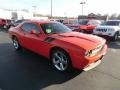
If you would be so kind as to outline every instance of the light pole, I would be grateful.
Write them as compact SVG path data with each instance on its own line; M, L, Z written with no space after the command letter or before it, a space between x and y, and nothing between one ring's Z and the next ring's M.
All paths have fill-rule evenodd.
M52 17L52 0L51 1L51 19Z
M33 16L37 15L36 14L36 10L37 6L32 6L34 9Z
M80 3L82 6L82 17L83 15L83 5L87 3L85 2L80 2Z

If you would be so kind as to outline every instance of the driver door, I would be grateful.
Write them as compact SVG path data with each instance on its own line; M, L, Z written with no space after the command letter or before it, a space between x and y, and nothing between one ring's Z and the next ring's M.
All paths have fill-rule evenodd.
M22 35L21 34L22 38L21 36L22 40L23 41L21 41L23 46L28 49L35 52L38 52L38 48L40 45L40 40L43 39L43 35L41 34L40 30L37 25L36 23L24 23L21 28L22 30L21 29ZM35 34L31 33L32 29L33 30L37 33Z

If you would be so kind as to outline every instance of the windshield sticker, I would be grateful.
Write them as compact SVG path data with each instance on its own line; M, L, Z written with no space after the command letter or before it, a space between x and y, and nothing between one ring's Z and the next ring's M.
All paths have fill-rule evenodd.
M51 33L53 31L50 29L46 29L46 33Z

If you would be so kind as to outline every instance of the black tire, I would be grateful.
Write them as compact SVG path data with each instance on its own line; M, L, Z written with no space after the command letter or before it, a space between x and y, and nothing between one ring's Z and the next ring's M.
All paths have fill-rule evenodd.
M20 50L22 48L19 43L18 39L15 37L13 37L12 42L13 40L13 45L16 51Z
M71 71L72 69L71 60L69 56L64 50L60 49L54 49L51 53L51 57L52 63L56 70L62 72ZM59 57L56 56L57 54L58 56ZM62 55L64 56L61 56ZM62 58L63 58L63 59L62 60Z
M119 35L119 33L117 31L112 38L112 41L116 41L118 39Z

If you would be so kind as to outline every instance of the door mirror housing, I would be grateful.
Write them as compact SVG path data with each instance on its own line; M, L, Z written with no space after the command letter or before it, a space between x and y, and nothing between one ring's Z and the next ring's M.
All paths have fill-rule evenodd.
M35 30L31 30L30 34L35 34L33 35L39 36L40 32L38 32Z
M37 34L36 30L31 30L30 34Z
M39 35L40 33L39 31L39 33L35 30L31 30L30 34L32 34Z

